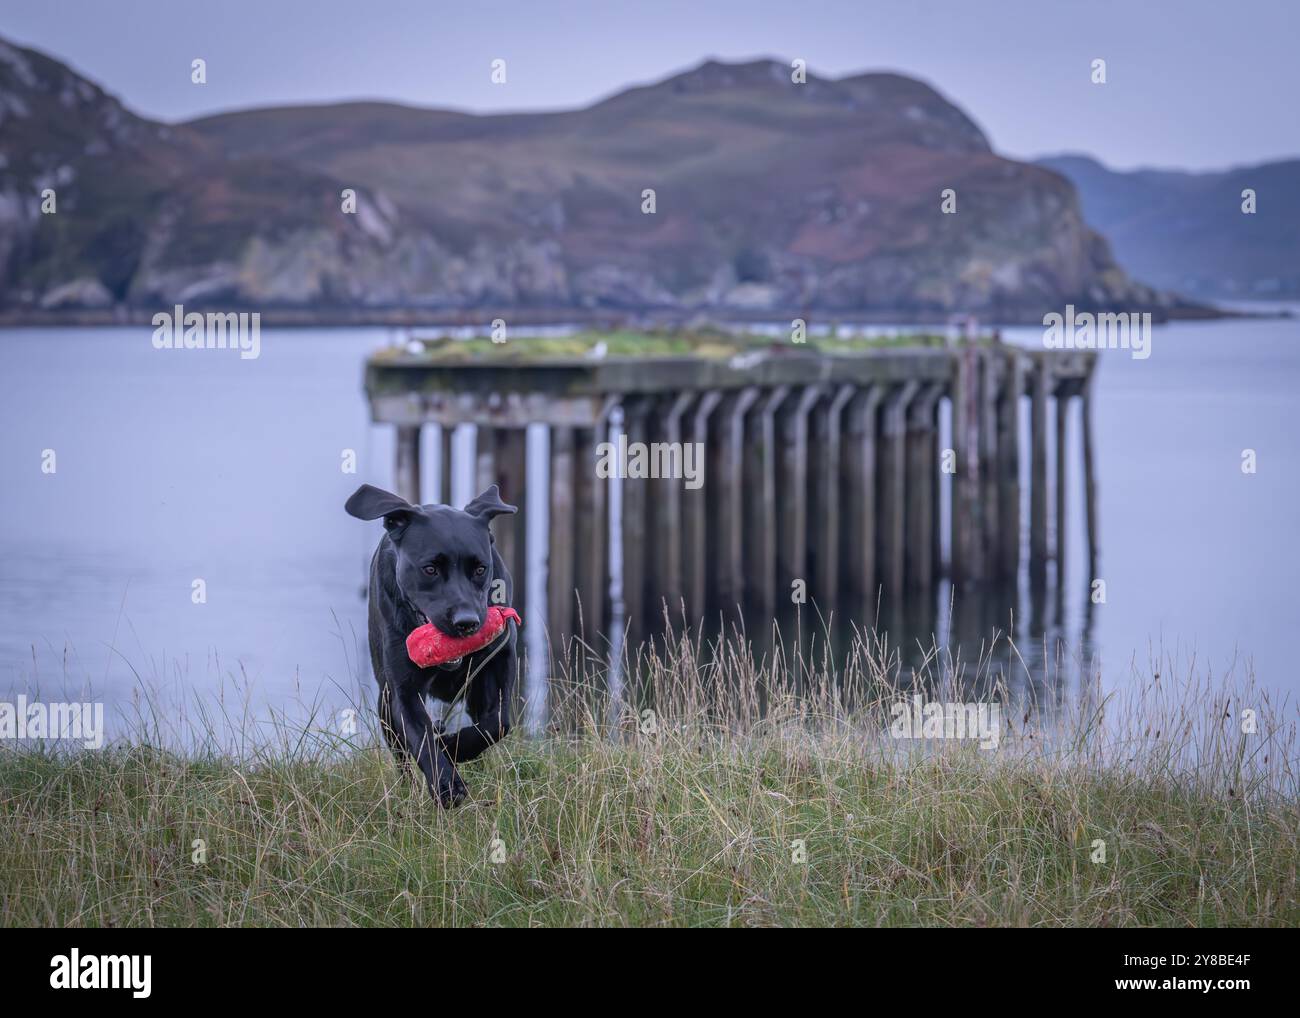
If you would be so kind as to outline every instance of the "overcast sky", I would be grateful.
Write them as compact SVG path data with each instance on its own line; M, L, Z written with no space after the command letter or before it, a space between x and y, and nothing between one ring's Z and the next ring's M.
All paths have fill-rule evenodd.
M813 72L830 77L883 68L921 77L958 104L986 130L998 151L1020 157L1085 151L1120 169L1144 166L1216 168L1300 154L1300 63L1294 51L1300 36L1300 0L715 0L510 0L27 0L4 0L0 35L63 59L143 114L174 121L229 108L365 98L483 111L581 106L632 84L657 80L707 59L804 58ZM208 63L208 84L190 84L190 62L200 56ZM507 85L490 83L490 62L507 60ZM1090 83L1090 62L1107 60L1107 84Z

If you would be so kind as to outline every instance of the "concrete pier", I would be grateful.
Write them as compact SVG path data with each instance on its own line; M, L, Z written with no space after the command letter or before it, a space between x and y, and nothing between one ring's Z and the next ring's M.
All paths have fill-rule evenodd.
M1091 416L1094 353L1028 350L986 340L950 346L891 347L841 354L796 347L721 358L681 357L439 361L406 352L377 354L367 365L366 385L374 421L396 427L395 485L404 498L428 501L419 467L423 428L437 424L442 443L441 492L449 490L452 428L476 424L475 479L500 485L506 500L524 509L531 481L523 429L541 423L550 433L545 616L554 653L577 637L597 649L609 640L611 571L621 569L626 631L633 644L658 629L664 616L693 625L707 618L743 619L751 630L787 610L801 585L809 602L864 621L877 601L930 590L945 576L960 586L1015 583L1027 548L1029 582L1041 587L1054 559L1058 585L1065 567L1066 499L1076 493L1088 540L1088 577L1095 571L1097 523ZM684 477L645 476L634 467L621 480L621 563L609 560L610 480L596 475L600 444L612 440L615 409L629 449L661 443L672 452L646 462L681 467L685 443L696 443L703 484L693 489ZM530 553L522 514L499 527L499 548L514 574L516 606L536 617L538 606L524 604ZM1070 456L1069 400L1080 401L1084 490L1068 492L1064 465ZM1022 489L1022 451L1029 450L1028 493ZM1028 401L1028 429L1021 428L1021 405ZM945 503L951 530L939 533ZM950 427L940 427L946 400Z

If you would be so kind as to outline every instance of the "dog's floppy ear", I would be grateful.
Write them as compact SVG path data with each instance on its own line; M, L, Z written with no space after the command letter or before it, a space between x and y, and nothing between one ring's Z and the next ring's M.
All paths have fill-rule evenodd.
M351 495L345 504L345 510L354 517L364 520L372 520L383 516L385 528L390 532L399 531L408 524L415 507L398 496L368 484L363 484Z
M517 512L517 507L505 503L501 500L498 486L493 484L464 507L466 513L490 520L497 515L506 514L513 514Z

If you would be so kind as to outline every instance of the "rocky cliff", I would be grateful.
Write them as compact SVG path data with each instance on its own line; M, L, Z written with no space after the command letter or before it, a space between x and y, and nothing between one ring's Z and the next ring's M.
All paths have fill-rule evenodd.
M1049 169L999 157L969 117L924 83L889 73L792 83L788 65L773 61L703 66L572 112L480 116L375 103L250 110L170 126L138 117L97 86L51 58L0 41L0 309L149 308L171 304L349 311L360 309L619 310L937 314L961 311L1011 318L1037 315L1068 302L1091 307L1160 307L1171 300L1130 280L1083 218L1073 185ZM41 214L41 193L56 193L57 213ZM956 192L956 214L940 211L945 188ZM355 215L342 211L345 188L357 193Z

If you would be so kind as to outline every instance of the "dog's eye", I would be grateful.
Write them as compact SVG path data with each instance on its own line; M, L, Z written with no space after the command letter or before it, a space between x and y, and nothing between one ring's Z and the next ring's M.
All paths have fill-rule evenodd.
M431 564L423 566L423 572L429 576L437 576L437 567Z
M486 574L486 567L483 565L478 565L474 571L473 575L475 578L479 578Z

